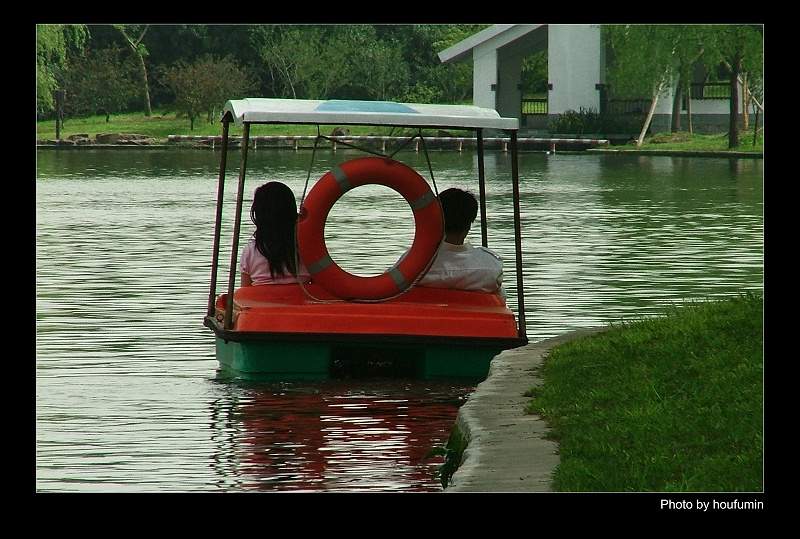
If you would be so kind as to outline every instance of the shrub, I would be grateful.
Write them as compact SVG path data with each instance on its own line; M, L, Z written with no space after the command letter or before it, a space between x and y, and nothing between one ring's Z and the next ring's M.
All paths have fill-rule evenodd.
M644 118L639 115L601 114L591 108L585 109L581 107L578 111L568 110L550 121L548 126L550 133L565 133L581 135L585 133L616 134L638 133L644 122Z

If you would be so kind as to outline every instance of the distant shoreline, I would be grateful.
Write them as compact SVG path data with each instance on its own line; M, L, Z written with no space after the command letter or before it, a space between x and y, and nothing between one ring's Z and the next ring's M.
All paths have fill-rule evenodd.
M517 148L521 151L536 151L549 154L558 153L574 154L595 153L607 155L636 155L689 157L763 158L763 152L750 152L719 150L635 149L627 147L611 147L608 139L569 138L519 137ZM115 143L98 143L88 138L78 138L57 140L37 140L37 149L159 149L187 149L220 150L223 137L215 135L191 136L187 135L169 135L167 139L140 136ZM409 143L409 137L366 135L347 135L321 141L318 147L335 151L340 148L345 149L353 145L384 151L398 148L404 143L408 143L407 149L418 152L423 149L454 151L473 150L477 145L477 139L472 137L425 137L424 147L418 139ZM251 137L250 148L254 150L263 149L305 150L313 148L316 137L309 135L264 135ZM509 138L499 137L485 137L484 141L485 149L506 152L510 150ZM233 136L229 140L229 148L240 148L242 137Z
M741 158L758 159L763 159L763 152L716 151L672 150L613 149L599 148L571 149L557 149L555 153L571 155L578 154L628 155L681 157ZM189 150L220 151L221 147L217 144L213 148L209 145L178 143L133 144L56 144L38 141L35 149L40 150L179 150ZM251 150L295 150L290 146L262 146L255 148L251 146ZM433 147L428 149L438 151L453 151L474 150L474 145L466 145L460 150L456 148ZM536 152L549 154L554 152L545 148L535 149L528 147L520 147L521 152ZM300 146L296 151L313 149L311 146ZM498 147L485 147L490 151L504 151ZM231 144L228 148L239 149L240 144ZM330 144L321 147L330 150Z

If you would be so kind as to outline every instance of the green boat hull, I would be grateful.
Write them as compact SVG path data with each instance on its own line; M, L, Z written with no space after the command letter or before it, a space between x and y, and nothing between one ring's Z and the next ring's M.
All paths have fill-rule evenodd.
M451 344L394 344L383 346L374 344L279 341L227 341L217 336L216 341L216 354L221 367L236 377L263 380L314 380L327 379L343 369L349 372L363 372L371 366L380 365L387 366L392 372L424 379L451 377L460 378L482 379L487 376L491 360L504 348L488 346L459 346Z

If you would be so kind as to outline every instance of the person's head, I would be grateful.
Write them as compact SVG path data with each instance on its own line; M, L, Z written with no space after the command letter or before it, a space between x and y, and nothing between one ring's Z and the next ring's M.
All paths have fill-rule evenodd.
M456 188L450 188L439 193L439 197L444 215L445 227L445 238L448 243L458 244L462 244L471 227L477 215L478 205L474 195L466 191Z
M290 273L296 276L295 255L295 228L297 217L297 207L294 195L290 188L281 182L272 181L264 184L256 189L250 213L252 221L256 227L254 234L256 248L267 259L273 277Z

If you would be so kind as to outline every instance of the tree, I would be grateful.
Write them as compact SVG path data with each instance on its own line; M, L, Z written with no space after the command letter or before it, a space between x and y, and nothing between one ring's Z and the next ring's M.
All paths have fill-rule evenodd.
M138 60L142 86L142 94L145 110L145 116L151 116L152 112L151 108L149 87L146 64L144 58L148 54L145 46L142 41L149 28L149 25L124 25L118 24L112 26L121 33L134 56ZM139 37L132 37L136 35Z
M486 25L308 25L302 26L274 25L251 28L251 42L264 64L273 96L315 99L337 98L456 102L469 98L472 91L472 66L470 62L442 65L436 53L481 29Z
M296 74L298 83L304 97L311 99L326 99L338 94L341 88L349 84L356 88L363 88L363 85L355 73L354 65L356 61L353 55L361 47L368 48L374 45L374 32L371 33L372 27L367 25L343 25L341 26L313 26L303 27L300 32L294 31L290 43L294 43L295 59L298 70ZM296 42L297 38L305 41L304 46ZM363 95L352 95L348 97L367 97Z
M65 77L65 86L70 97L69 107L72 114L93 114L102 113L106 115L106 122L109 122L111 114L120 112L125 109L136 95L136 66L117 48L100 50L91 50L84 56L75 60L67 71Z
M94 49L108 49L115 45L130 51L139 71L138 77L146 111L160 103L170 103L175 93L158 76L179 60L190 64L208 54L231 58L260 84L253 91L264 96L327 99L333 98L378 99L441 102L459 102L469 98L472 91L472 63L441 64L436 53L482 29L487 25L185 25L93 25L90 45Z
M407 83L408 69L397 42L390 38L384 39L378 38L374 25L318 25L314 26L278 26L253 28L253 39L260 56L270 73L276 95L296 98L323 99L342 97L361 99L385 99L402 94Z
M175 105L178 111L186 114L190 122L190 129L193 130L194 122L203 109L204 101L204 93L202 89L206 74L196 69L196 66L180 61L171 67L163 69L161 77L165 84L171 89L175 96Z
M360 65L365 71L361 80L370 97L380 100L395 98L403 91L408 83L409 70L396 43L384 43L380 42L376 46L367 48L363 52L363 61Z
M406 31L404 56L409 66L409 79L413 82L408 91L406 99L411 102L432 102L455 103L463 101L472 96L472 62L461 62L442 64L438 57L439 52L484 29L488 25L414 25Z
M169 68L163 69L161 77L175 95L175 104L179 111L185 113L190 121L190 129L193 129L195 119L202 113L207 113L209 122L215 108L223 105L226 100L242 97L255 86L254 80L229 57L219 58L212 55L205 55L191 64L181 61Z
M404 93L408 84L409 68L403 56L400 42L392 34L380 38L374 26L360 25L349 25L335 28L333 35L336 45L333 52L343 60L343 77L337 83L330 97L335 96L383 100L396 99Z
M613 64L609 72L615 94L626 94L637 97L644 95L651 97L651 104L636 144L640 146L649 127L660 95L672 82L676 68L676 56L681 28L674 25L609 25L605 34L609 44L613 51Z
M728 141L729 148L733 148L739 145L739 139L738 120L740 108L739 99L739 86L743 73L751 73L754 78L758 79L763 72L763 25L708 25L705 42L706 53L703 57L708 68L714 68L721 63L729 70L730 98Z
M677 34L675 55L677 80L673 103L671 131L676 132L681 130L681 105L684 95L687 99L687 119L690 133L692 130L691 125L691 93L692 73L694 66L704 53L703 40L704 34L702 25L682 25L676 28Z
M546 94L548 90L548 58L546 50L542 50L524 57L522 65L521 80L523 91L538 94L542 93Z
M297 64L292 53L292 48L296 43L302 47L304 41L299 34L299 30L288 29L278 26L256 26L252 32L251 39L261 58L269 71L272 84L273 94L279 97L288 97L297 98L297 92L295 88L297 80Z
M53 93L59 86L62 77L69 64L69 51L80 51L89 36L85 25L69 25L45 24L36 26L36 75L37 97L37 114L44 114L54 111Z
M195 63L195 68L198 73L205 73L201 80L203 84L204 99L202 105L207 114L207 121L212 124L214 112L222 107L227 100L244 98L258 86L254 77L245 69L241 67L229 56L221 58L208 54L198 59Z

